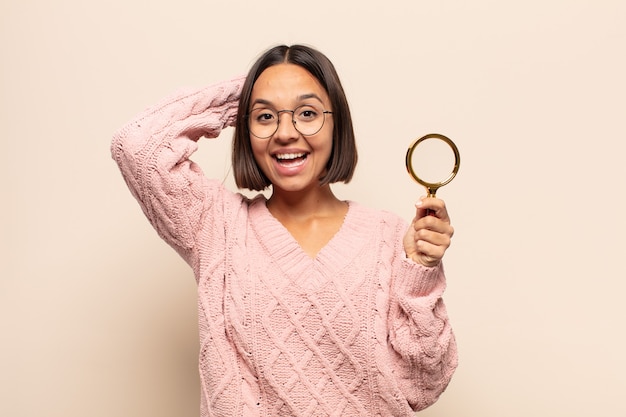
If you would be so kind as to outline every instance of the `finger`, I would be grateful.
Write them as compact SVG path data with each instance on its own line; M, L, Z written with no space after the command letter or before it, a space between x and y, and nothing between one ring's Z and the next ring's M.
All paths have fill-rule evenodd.
M445 249L449 247L451 243L451 235L445 233L441 233L433 231L426 229L421 229L416 232L414 237L416 244L421 241L428 243L432 245L443 247Z
M443 257L445 253L446 248L442 247L443 246L434 245L426 241L421 240L416 243L417 247L419 256L423 262L427 266L433 266L440 262Z
M448 222L450 221L446 206L444 201L438 198L434 197L430 197L422 196L415 205L417 210L416 215L418 219L424 217L428 215L432 215L440 219Z
M413 227L416 233L422 230L426 230L447 235L448 237L452 237L454 233L454 229L449 222L439 219L434 216L425 216L425 217L418 219L413 223Z

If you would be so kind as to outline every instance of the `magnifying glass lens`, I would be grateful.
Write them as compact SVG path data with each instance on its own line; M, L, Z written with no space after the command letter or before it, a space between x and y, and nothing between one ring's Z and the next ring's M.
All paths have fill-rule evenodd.
M411 156L411 163L414 171L417 176L424 181L430 183L438 183L448 178L454 167L456 162L454 153L450 146L445 142L436 138L429 138L419 142Z
M416 141L409 147L405 160L407 171L415 181L424 186L428 190L428 195L434 197L439 188L449 183L455 176L458 171L460 162L460 157L457 146L446 136L440 134L432 133L424 136Z

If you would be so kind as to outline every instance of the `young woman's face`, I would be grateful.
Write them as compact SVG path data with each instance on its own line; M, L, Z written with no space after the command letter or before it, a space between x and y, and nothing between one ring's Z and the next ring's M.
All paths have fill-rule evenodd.
M251 133L250 139L255 159L260 168L273 185L274 191L299 191L319 186L319 178L326 172L326 166L331 154L333 143L333 119L331 114L318 114L324 122L320 130L314 134L305 136L297 130L296 126L305 133L310 133L305 126L309 117L315 117L311 109L332 111L328 95L317 79L300 66L285 63L272 66L263 71L253 86L248 113L262 124L272 124L266 121L278 118L278 128L269 138L260 138ZM295 115L296 125L292 122L292 111L299 108Z

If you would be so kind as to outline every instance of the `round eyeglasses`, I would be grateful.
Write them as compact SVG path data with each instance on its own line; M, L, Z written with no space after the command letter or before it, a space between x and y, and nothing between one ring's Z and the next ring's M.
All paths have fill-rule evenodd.
M275 134L279 126L281 113L292 113L292 122L296 130L304 136L312 136L319 132L322 128L325 122L326 114L332 114L331 111L324 110L316 106L308 105L302 105L292 110L282 110L278 111L267 108L255 108L250 111L247 117L248 121L248 127L252 135L261 139L267 139Z

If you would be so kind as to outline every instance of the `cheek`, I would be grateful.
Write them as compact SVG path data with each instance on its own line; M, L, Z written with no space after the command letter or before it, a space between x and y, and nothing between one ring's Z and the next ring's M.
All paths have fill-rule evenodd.
M335 146L334 142L333 133L331 129L324 139L324 141L319 144L318 148L318 152L324 153L328 159L332 153Z
M258 142L253 139L248 139L250 140L250 144L254 157L256 158L258 154L262 152L262 148L261 146Z
M253 156L255 161L259 167L263 168L267 155L266 149L267 145L266 143L261 143L255 140L251 140L251 145Z

